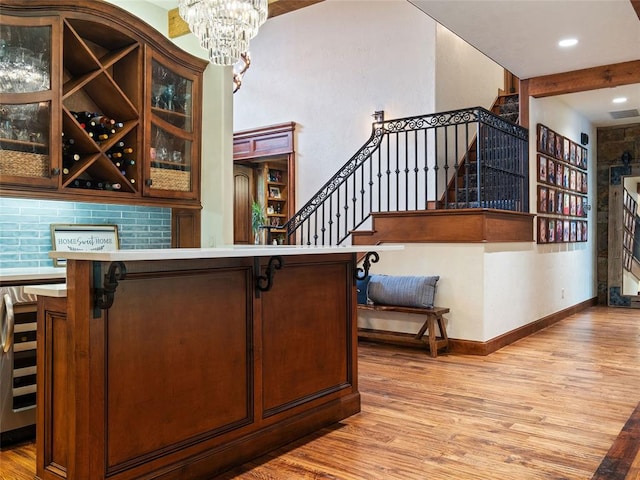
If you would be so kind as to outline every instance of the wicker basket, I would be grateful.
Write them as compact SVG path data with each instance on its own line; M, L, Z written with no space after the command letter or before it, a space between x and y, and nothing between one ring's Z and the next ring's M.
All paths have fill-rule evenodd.
M153 189L180 191L184 191L186 192L191 191L191 185L190 180L191 176L189 172L157 168L151 167L151 177L153 181L152 186Z
M0 150L0 175L6 175L26 177L48 177L49 155L7 150Z

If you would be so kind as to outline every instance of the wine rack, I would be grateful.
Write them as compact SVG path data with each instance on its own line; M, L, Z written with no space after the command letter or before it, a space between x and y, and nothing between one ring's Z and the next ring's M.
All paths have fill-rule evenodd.
M75 151L80 157L62 178L62 188L98 188L105 185L120 185L117 194L138 192L140 173L136 161L135 168L120 169L106 154L120 141L139 153L141 146L138 140L138 133L140 115L141 83L130 80L142 77L141 47L140 43L107 26L97 30L94 24L85 20L65 19L63 33L63 93L62 97L63 137L74 139ZM74 112L91 112L97 115L105 115L122 125L105 138L91 137L89 126L79 122Z

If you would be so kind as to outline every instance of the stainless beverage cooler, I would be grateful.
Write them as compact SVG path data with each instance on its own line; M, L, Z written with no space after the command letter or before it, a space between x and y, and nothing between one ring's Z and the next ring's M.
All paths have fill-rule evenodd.
M0 287L0 447L27 439L35 438L36 400L37 296L25 294L22 286Z

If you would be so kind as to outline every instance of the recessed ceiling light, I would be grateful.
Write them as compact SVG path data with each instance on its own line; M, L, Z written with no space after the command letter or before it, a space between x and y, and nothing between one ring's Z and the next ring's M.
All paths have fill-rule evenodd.
M613 103L625 103L628 99L625 97L618 97L613 99Z
M566 38L568 39L564 39L558 42L558 45L561 47L568 47L576 45L578 42L578 40L574 38Z

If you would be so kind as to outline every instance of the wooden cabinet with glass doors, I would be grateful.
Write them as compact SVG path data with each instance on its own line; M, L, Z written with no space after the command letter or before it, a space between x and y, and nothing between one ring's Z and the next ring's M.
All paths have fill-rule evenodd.
M158 32L136 17L112 4L85 0L56 2L40 0L25 2L6 0L0 8L0 86L0 184L12 194L118 203L139 203L199 207L199 182L202 74L207 63L180 50Z
M56 188L59 169L59 156L55 154L55 147L58 143L58 138L54 138L59 131L59 105L57 101L56 91L59 86L58 78L59 68L53 60L53 47L60 37L58 23L55 17L27 18L3 17L0 26L0 182L50 188Z
M194 91L199 90L199 78L194 74L174 66L170 67L155 58L152 53L149 67L151 84L147 90L152 93L147 99L150 104L148 128L149 147L145 186L145 194L152 196L173 196L185 198L193 198L197 190L193 187L199 183L199 164L193 160L199 156L199 143L194 124L194 110L200 108L200 103L193 105Z

